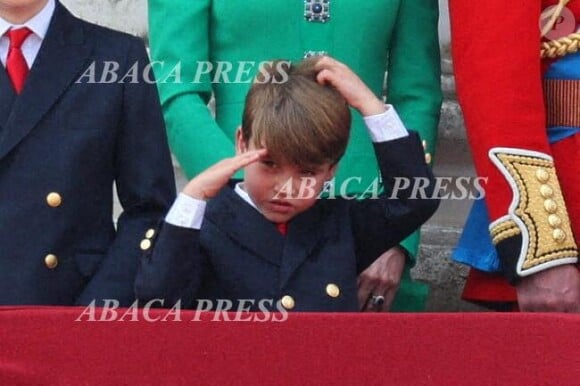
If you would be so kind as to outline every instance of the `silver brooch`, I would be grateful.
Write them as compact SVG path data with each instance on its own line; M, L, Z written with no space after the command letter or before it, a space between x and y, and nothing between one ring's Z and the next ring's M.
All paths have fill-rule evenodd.
M306 59L316 56L321 56L326 55L329 53L326 51L319 51L307 50L309 51L305 51L304 54L303 58Z
M330 0L304 0L304 15L305 19L309 22L319 22L326 23L330 18Z

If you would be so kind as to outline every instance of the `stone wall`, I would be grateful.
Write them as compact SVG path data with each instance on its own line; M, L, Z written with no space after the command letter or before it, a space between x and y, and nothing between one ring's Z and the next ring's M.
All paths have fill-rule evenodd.
M63 4L77 16L86 20L115 29L124 31L141 37L146 38L147 34L147 0L61 0Z

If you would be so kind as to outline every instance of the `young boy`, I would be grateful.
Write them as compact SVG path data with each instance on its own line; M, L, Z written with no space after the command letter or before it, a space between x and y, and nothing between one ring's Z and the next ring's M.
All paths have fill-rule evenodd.
M0 304L65 305L86 304L103 299L114 299L122 305L130 305L134 298L133 285L140 253L138 240L170 206L174 196L173 172L155 85L141 77L149 62L142 40L76 19L56 0L0 0L0 216ZM121 82L101 81L105 73L110 80L115 74L102 70L107 62L121 77L133 67L135 76ZM113 220L113 187L114 183L124 210L115 227Z
M169 212L152 248L144 255L136 284L137 297L142 300L163 298L167 307L181 299L183 306L193 306L194 299L227 299L234 303L249 298L254 310L266 299L291 311L358 311L356 276L384 251L395 245L430 217L439 203L435 200L410 199L411 189L396 190L397 199L380 198L359 201L341 198L317 200L325 182L332 178L349 139L350 113L347 103L361 112L366 119L386 185L392 187L395 177L432 179L418 135L407 133L392 106L385 107L350 69L328 56L285 68L278 63L259 77L247 96L242 127L238 129L236 141L237 156L214 165L190 181ZM239 168L245 168L245 179L232 189L225 186Z

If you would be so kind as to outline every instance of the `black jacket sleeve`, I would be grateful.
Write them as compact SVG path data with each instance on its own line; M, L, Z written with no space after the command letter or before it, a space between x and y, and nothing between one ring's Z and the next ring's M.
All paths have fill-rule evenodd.
M383 253L403 240L431 217L438 207L439 201L434 190L435 182L431 169L425 162L425 157L419 137L416 133L410 132L408 136L403 138L374 144L384 186L384 191L375 197L371 197L360 200L352 200L350 207L350 214L356 247L357 259L357 267L360 273Z

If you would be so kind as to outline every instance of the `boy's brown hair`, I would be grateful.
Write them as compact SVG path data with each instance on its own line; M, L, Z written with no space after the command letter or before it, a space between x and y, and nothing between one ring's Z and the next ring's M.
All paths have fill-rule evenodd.
M261 69L246 98L242 124L242 138L248 145L251 141L257 148L266 147L272 159L302 166L320 165L327 162L333 164L337 163L344 154L349 138L351 119L350 109L342 96L330 86L323 86L317 83L315 65L318 58L311 58L294 65L286 61L275 61Z

